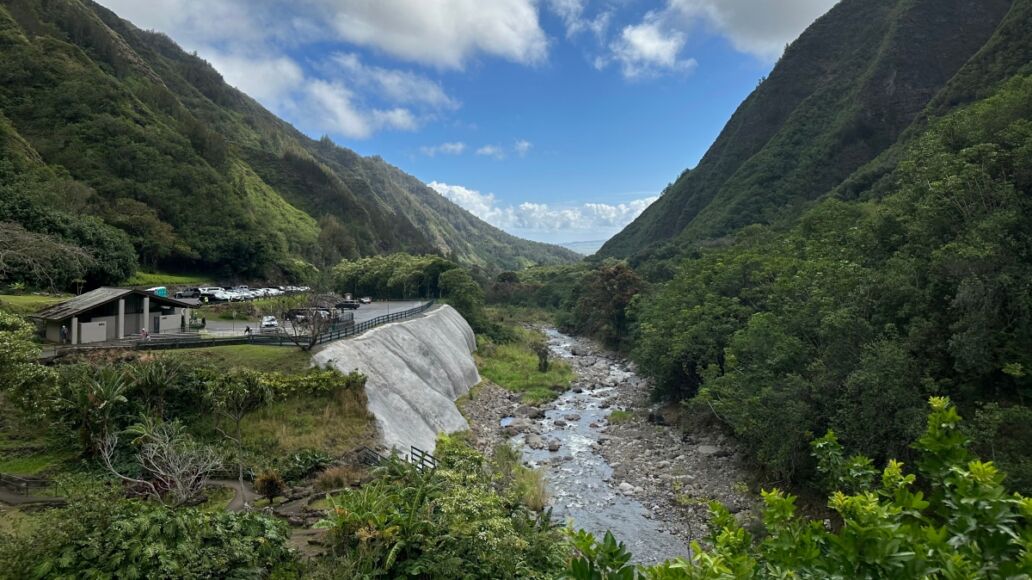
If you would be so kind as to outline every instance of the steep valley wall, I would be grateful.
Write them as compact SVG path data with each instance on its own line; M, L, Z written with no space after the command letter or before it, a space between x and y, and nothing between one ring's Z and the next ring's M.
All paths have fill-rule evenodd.
M367 376L366 390L369 411L376 417L385 445L407 453L410 445L433 451L437 433L460 431L469 428L466 421L453 402L481 380L471 353L476 350L475 335L466 320L450 306L441 306L417 318L379 327L353 339L336 341L321 348L314 354L314 364L321 366L330 365L343 372L358 370Z

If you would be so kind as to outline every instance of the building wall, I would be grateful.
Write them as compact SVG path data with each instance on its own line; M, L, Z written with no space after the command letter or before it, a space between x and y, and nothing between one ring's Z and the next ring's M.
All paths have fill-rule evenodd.
M99 342L103 342L107 340L108 328L109 324L105 321L80 323L79 336L79 343L83 344Z

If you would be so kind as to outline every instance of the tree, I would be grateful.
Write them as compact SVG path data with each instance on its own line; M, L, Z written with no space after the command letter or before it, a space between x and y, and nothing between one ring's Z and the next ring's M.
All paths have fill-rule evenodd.
M243 448L242 421L247 414L270 401L272 397L271 389L262 381L261 374L254 371L239 369L222 375L209 383L207 397L214 411L220 416L232 422L235 434L231 435L220 429L223 435L235 443L237 450L238 481L241 495L245 493L243 474Z
M310 293L296 296L286 296L275 298L271 310L275 313L281 324L278 331L287 337L299 348L303 351L309 351L317 345L320 337L332 328L336 321L329 315L325 314L326 310L323 303L317 295Z
M127 396L129 384L124 373L112 367L102 366L77 379L73 377L61 387L66 391L62 397L63 406L67 409L70 420L78 426L81 447L84 454L91 456L97 455L101 445L108 437L123 407L128 401Z
M456 268L442 273L439 278L439 282L442 294L471 324L475 329L482 323L484 298L482 290L466 269Z
M157 501L173 507L184 505L199 497L209 476L223 464L213 448L198 444L186 433L185 428L179 421L166 422L160 419L154 419L144 416L141 422L128 428L124 433L135 436L133 444L139 447L136 457L147 478L143 479L124 475L114 465L113 459L119 442L118 434L110 434L100 447L100 459L109 472L121 479L145 489L147 494Z
M575 290L575 302L573 310L573 319L577 332L599 338L608 344L616 346L626 341L629 335L628 309L633 298L644 289L643 281L625 261L607 260L583 278Z
M87 271L94 263L91 254L82 248L65 242L53 236L29 231L19 224L10 222L0 222L0 282L21 281L32 285L54 289L62 286L66 281L84 276Z

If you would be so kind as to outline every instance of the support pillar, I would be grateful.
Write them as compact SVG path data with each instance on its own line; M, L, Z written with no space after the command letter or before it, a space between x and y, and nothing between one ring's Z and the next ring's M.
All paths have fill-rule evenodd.
M152 331L150 321L150 304L149 297L145 296L143 299L143 315L141 326L142 328L146 328L150 331Z
M125 299L123 298L118 301L117 323L117 339L123 339L125 332Z
M79 332L79 324L78 317L73 317L70 324L71 328L70 337L70 344L74 345L78 344Z

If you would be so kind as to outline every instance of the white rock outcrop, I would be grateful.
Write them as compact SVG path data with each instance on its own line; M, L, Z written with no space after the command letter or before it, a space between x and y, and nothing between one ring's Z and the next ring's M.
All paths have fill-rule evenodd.
M419 317L378 327L352 339L341 340L325 345L314 354L314 363L319 366L330 365L345 373L357 369L368 377L365 388L369 411L376 417L384 444L407 454L411 445L430 451L434 450L437 433L448 433L468 429L468 423L456 407L455 401L481 380L471 353L476 350L475 335L466 320L452 307L445 305L436 308Z

